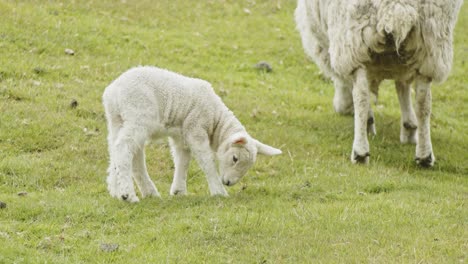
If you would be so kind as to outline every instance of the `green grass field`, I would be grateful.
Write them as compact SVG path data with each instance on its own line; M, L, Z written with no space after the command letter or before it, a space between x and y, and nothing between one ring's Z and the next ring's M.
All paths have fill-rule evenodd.
M395 90L390 82L383 84L379 105L375 108L378 135L370 140L372 157L369 166L353 165L349 160L353 136L353 119L335 114L332 105L333 85L322 78L316 66L305 57L293 19L295 1L269 0L245 1L223 0L192 1L182 0L22 1L0 0L0 200L7 205L0 210L0 263L468 263L468 112L466 105L468 98L468 5L462 7L455 34L455 54L452 74L444 84L433 86L432 140L437 163L433 169L420 169L414 162L414 146L399 144L399 108ZM167 143L149 145L146 152L149 173L162 195L162 199L143 199L139 204L130 204L111 198L107 191L105 181L108 158L105 121L101 98L104 88L126 69L138 65L154 65L210 81L228 106L244 124L251 135L283 150L283 156L261 157L239 184L228 189L230 198L210 197L206 180L194 161L191 166L186 197L169 197L169 189L172 179L173 167ZM258 61L267 61L273 66L273 73L261 72L253 67ZM67 56L64 49L72 49L76 54ZM72 107L74 99L79 105Z

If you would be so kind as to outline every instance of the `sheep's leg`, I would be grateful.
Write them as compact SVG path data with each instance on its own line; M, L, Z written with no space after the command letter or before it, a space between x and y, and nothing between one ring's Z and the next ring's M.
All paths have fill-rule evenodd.
M370 103L369 102L369 107L367 123L367 133L373 136L377 135L376 134L376 132L375 117L372 108ZM375 96L375 101L377 101L378 94L378 90L380 83L380 81L374 80L370 82L370 89Z
M367 136L367 130L368 118L370 106L370 97L369 84L367 76L367 72L362 68L356 70L355 77L355 81L354 86L352 91L354 108L354 138L353 147L351 155L351 161L354 163L368 163L370 154L369 153L369 144Z
M434 165L435 159L432 148L430 133L430 126L431 104L431 88L430 90L431 81L428 77L418 76L415 81L416 99L416 114L417 118L418 126L417 132L418 138L416 146L416 162L420 165L424 167L430 167Z
M191 157L190 150L184 147L182 143L178 140L172 139L174 138L169 138L169 141L174 162L175 168L174 176L170 191L170 195L187 195L187 187L186 182L187 178L187 174Z
M111 164L109 169L108 184L115 180L115 186L109 186L109 189L116 188L111 191L111 195L117 198L131 202L138 202L139 200L136 195L132 178L132 163L134 155L138 150L141 144L137 143L142 141L137 139L144 138L140 134L143 129L136 127L125 126L120 129L119 134L112 149L113 152L111 156Z
M334 96L333 101L334 108L337 113L344 115L349 115L353 113L353 105L352 88L352 84L346 81L336 78L333 79L334 82L335 92Z
M408 143L416 144L417 140L416 135L417 125L416 116L412 106L411 99L411 95L410 82L400 81L396 81L395 85L400 105L401 115L400 141L400 142L405 144Z
M138 148L133 158L133 174L136 184L140 191L143 198L152 196L153 197L161 197L156 187L153 182L150 178L148 174L145 161L144 144Z
M190 138L186 141L190 143L190 148L198 163L204 172L206 176L208 183L211 195L229 196L223 185L218 173L216 166L215 157L213 152L210 146L208 137L207 135L202 137L198 136L188 137Z
M374 114L371 107L369 106L368 116L367 121L367 133L373 136L377 135L376 134L375 119Z

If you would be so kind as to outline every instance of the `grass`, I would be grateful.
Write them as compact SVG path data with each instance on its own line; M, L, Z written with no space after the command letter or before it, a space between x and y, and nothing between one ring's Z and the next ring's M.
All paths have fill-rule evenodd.
M121 1L19 1L1 0L0 5L0 174L0 200L8 206L0 210L0 263L393 263L465 263L468 259L468 154L467 66L468 48L468 6L462 8L455 34L455 54L452 74L447 82L433 87L432 137L437 163L433 169L420 169L414 163L414 146L399 145L399 107L394 88L387 82L382 89L380 105L375 108L378 134L371 141L372 160L369 166L354 166L349 162L353 133L353 118L336 115L332 107L332 84L322 79L316 66L306 59L293 20L294 1L271 0L249 1L214 0L206 1L161 0ZM194 163L190 168L188 197L172 197L168 195L173 169L167 145L150 145L147 149L148 171L162 194L162 199L145 199L137 204L128 204L111 198L105 187L107 160L106 130L101 98L104 88L123 71L138 64L155 65L208 80L253 136L284 151L283 155L271 158L261 157L241 183L229 189L230 198L210 197L204 175ZM273 66L273 73L260 72L253 67L258 61L267 61ZM73 57L64 53L65 48L75 50ZM71 107L73 99L79 103L76 108Z

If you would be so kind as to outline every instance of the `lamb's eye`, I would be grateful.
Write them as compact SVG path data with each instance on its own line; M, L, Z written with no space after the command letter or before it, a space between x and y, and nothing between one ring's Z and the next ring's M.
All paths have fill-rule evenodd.
M234 154L233 158L233 162L235 163L239 160L238 159Z

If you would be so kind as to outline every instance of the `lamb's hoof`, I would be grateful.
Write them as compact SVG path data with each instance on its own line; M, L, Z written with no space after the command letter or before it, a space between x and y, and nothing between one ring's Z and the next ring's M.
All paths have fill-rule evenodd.
M177 196L183 196L187 194L187 191L185 190L171 190L170 193L170 195Z
M139 202L139 200L137 196L135 195L123 194L122 196L121 194L121 199L124 201L128 202L133 203Z
M224 191L212 192L211 195L212 196L226 197L230 196L229 195L225 189Z
M420 158L416 157L416 163L422 167L427 168L429 168L433 166L435 161L434 155L431 153L426 157L424 158Z
M161 198L160 194L158 193L160 192L155 192L157 193L150 193L142 194L142 198L154 197L155 198Z
M225 193L226 194L219 193L217 194L213 194L210 196L217 197L229 197L229 194Z
M171 186L170 191L170 195L175 196L175 195L180 196L186 195L187 193L187 189L186 184L182 183L176 184L178 183L173 183Z
M161 197L159 193L156 188L153 188L149 190L141 190L141 194L142 198L151 197L155 197L159 198Z
M370 153L368 152L362 155L359 155L357 152L353 151L353 154L351 158L352 163L356 164L357 163L364 164L368 164L369 162Z

